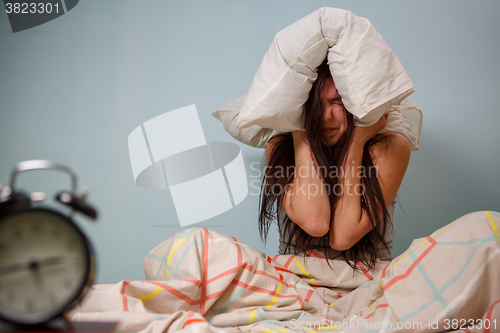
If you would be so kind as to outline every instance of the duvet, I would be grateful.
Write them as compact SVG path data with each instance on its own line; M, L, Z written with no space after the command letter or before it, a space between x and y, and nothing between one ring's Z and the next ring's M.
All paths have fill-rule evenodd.
M301 255L277 255L272 257L251 248L226 234L201 228L186 229L158 245L146 255L144 262L145 281L122 281L115 284L95 285L82 303L71 315L75 321L119 321L118 329L122 332L311 332L325 331L346 332L500 332L500 214L495 212L476 212L464 216L427 237L414 240L407 251L390 262L378 262L373 270L367 270L362 264L354 263L359 268L355 270L342 260L326 260L318 250Z

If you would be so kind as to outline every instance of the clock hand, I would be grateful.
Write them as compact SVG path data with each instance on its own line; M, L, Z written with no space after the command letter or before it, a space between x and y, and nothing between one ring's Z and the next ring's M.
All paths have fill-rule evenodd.
M46 266L49 265L53 265L62 263L68 259L62 256L55 256L53 257L45 258L38 260L37 264L40 265Z
M4 275L28 269L30 269L34 271L38 269L40 265L47 266L63 263L67 259L62 256L56 256L52 257L36 260L32 260L27 262L21 263L17 263L1 267L0 268L0 275Z
M29 263L16 263L18 264L13 264L5 266L0 267L0 275L5 275L11 273L13 273L27 269L29 269Z
M41 277L38 262L36 265L33 261L30 265L30 269L32 273L36 284L38 288L42 287L42 281Z

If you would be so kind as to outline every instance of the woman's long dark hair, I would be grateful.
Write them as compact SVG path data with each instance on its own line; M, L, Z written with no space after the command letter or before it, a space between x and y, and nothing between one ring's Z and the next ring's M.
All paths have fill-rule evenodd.
M295 161L293 139L291 133L286 133L274 138L276 143L265 170L260 197L259 231L262 238L266 239L270 226L274 221L283 219L283 223L278 223L279 233L285 235L286 244L285 253L290 253L292 248L297 252L305 252L308 246L315 237L311 236L305 232L286 215L281 217L285 188L293 181ZM339 182L339 172L330 172L334 170L346 170L345 163L350 142L353 134L354 120L352 114L346 112L348 126L345 132L336 144L332 146L326 145L324 136L317 133L323 133L323 107L321 99L321 93L325 81L331 77L330 70L325 60L318 69L318 76L310 92L309 97L304 106L303 122L313 159L316 163L317 171L328 190L330 207L335 207L338 197L333 190ZM364 147L362 163L363 169L361 181L363 190L361 201L362 208L369 218L373 229L352 247L347 251L342 251L342 257L352 268L358 268L355 263L360 262L369 268L373 268L380 254L380 245L388 250L384 237L387 226L391 222L387 211L377 175L366 171L374 168L370 147L382 139L378 137L368 141ZM327 237L321 237L321 246L327 253L330 248Z

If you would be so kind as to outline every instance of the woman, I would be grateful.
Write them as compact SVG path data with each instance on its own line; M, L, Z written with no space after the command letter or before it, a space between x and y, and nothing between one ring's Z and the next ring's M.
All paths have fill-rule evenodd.
M355 127L353 117L344 107L325 60L318 70L318 75L305 105L303 117L305 131L298 131L273 137L266 145L266 169L261 194L261 210L259 218L259 229L263 238L267 236L268 229L274 218L278 218L281 254L298 253L321 247L329 258L341 255L351 266L356 260L372 268L377 259L392 259L390 243L392 239L392 216L393 202L406 171L410 156L410 147L405 137L397 133L376 134L386 126L387 115L382 116L379 121L368 127Z

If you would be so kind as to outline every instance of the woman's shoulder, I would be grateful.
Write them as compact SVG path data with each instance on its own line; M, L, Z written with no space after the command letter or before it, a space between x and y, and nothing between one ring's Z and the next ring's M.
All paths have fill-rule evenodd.
M286 135L282 134L278 134L270 138L266 144L265 149L266 164L269 163L271 157L273 153L275 148L285 139Z
M410 145L408 141L405 136L399 133L388 132L386 133L380 134L375 138L376 142L370 147L370 151L374 157L379 158L388 158L397 157L405 159L410 157L411 152Z
M266 145L266 149L267 151L268 147L272 148L281 142L284 138L284 136L282 135L276 135L272 137L268 140L268 141Z
M387 187L389 192L387 197L394 198L401 183L409 163L411 152L409 142L403 135L396 133L385 133L381 138L370 147L370 151L373 162L377 170L378 180L383 182L382 187Z

